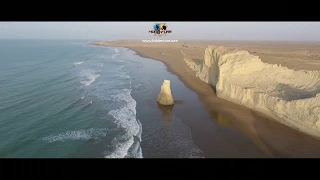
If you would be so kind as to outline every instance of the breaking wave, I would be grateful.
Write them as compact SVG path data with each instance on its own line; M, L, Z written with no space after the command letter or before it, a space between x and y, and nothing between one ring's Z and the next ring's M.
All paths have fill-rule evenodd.
M97 73L93 71L89 71L90 70L86 71L82 71L81 75L79 76L83 78L83 81L82 79L81 84L86 85L84 86L88 86L94 82L100 75L101 74L95 74Z
M79 62L74 63L74 66L77 66L85 62L83 61Z
M124 129L127 134L119 136L113 139L112 143L115 149L112 153L105 152L105 158L118 158L133 157L137 158L138 157L142 157L142 153L140 145L141 140L142 126L138 119L136 117L136 101L132 98L131 93L131 89L123 89L122 92L112 97L118 101L125 102L125 105L118 109L111 110L108 114L114 118L118 128Z
M112 57L113 60L118 54L119 56L119 50L116 48L114 49L115 53Z
M58 142L56 141L61 142L72 140L70 141L81 140L88 140L92 138L98 137L102 137L106 136L106 131L108 130L104 128L98 129L91 128L89 129L85 129L74 131L69 131L55 135L51 135L46 137L43 137L42 140L49 142L47 143Z

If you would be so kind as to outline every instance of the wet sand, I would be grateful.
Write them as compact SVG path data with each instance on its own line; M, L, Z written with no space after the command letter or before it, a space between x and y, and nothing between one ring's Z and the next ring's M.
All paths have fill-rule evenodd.
M182 121L189 126L193 137L197 146L203 151L206 157L302 157L320 157L320 141L302 133L294 130L265 115L252 110L217 97L212 87L198 79L193 71L187 67L180 50L185 52L194 60L203 61L204 53L204 49L209 45L214 45L235 46L241 49L247 50L260 56L263 62L271 63L280 63L286 67L298 70L320 70L320 44L286 43L228 42L203 42L188 41L176 43L144 43L136 41L120 41L122 42L93 43L99 45L125 47L135 51L140 56L161 61L167 66L169 71L177 75L184 84L193 91L197 93L199 100L203 103L206 110L211 116L211 120L201 120L202 114L194 110L195 108L191 106L185 109L185 117ZM231 141L239 146L227 146L229 144L221 141ZM248 140L242 136L236 135L242 133ZM214 124L219 124L223 130Z

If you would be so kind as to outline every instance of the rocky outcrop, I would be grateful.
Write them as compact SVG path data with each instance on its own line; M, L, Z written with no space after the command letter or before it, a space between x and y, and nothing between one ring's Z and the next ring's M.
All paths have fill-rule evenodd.
M171 93L170 82L170 80L164 80L163 84L162 84L160 93L159 93L157 98L157 102L162 105L173 105L174 103L174 99Z
M320 71L297 71L289 69L280 65L275 65L263 63L259 57L251 54L246 51L221 47L210 46L205 50L204 61L201 65L194 62L185 55L185 60L189 68L195 71L197 76L203 81L208 83L215 87L217 96L223 98L232 102L240 104L266 114L295 129L316 137L320 138Z

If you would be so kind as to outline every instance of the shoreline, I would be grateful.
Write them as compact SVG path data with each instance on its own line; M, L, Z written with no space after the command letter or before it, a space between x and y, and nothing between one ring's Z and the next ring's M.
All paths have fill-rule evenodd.
M245 135L265 154L272 157L320 157L320 142L316 139L303 133L297 131L280 123L268 116L238 104L233 103L224 99L217 97L211 86L197 78L192 70L187 67L183 60L183 55L178 53L180 49L169 48L149 47L115 44L108 43L96 44L92 45L119 47L127 48L135 52L138 56L162 62L167 68L169 72L177 76L186 87L196 93L200 102L204 104L206 110L212 117L215 121L220 119L217 116L217 112L231 121L230 126ZM310 147L314 146L312 152L305 152L301 154L301 147L298 146L305 146ZM296 148L300 154L296 152L292 152L292 148ZM284 147L284 144L289 144L288 147ZM209 136L207 140L211 141ZM166 53L163 57L162 53ZM187 123L188 126L193 125ZM197 141L195 138L195 142L197 145ZM181 58L181 61L176 60ZM203 150L200 146L199 148Z
M211 136L206 137L202 135L198 135L202 133L192 132L192 129L196 128L201 129L208 125L212 125L211 123L195 122L185 122L188 121L184 118L181 119L182 123L189 127L191 132L191 136L196 145L197 146L202 150L206 157L204 158L220 158L220 156L216 156L216 154L211 152L208 152L213 148L217 148L209 143L209 145L200 145L203 144L207 144L209 140L210 142L211 140ZM138 56L160 62L164 64L168 73L170 73L176 76L184 85L198 96L198 102L204 105L203 101L200 100L200 96L198 92L187 82L182 79L183 78L175 73L174 72L174 68L169 65L168 63L158 59L156 59L149 57L142 52L133 48L121 46L111 46L114 47L120 47L129 49L135 52L137 56ZM251 143L247 143L247 150L251 152L252 156L251 158L271 158L272 156L271 154L260 149L261 153L259 153L259 150L253 150L256 149L249 144ZM209 119L216 121L219 119L223 119L227 121L228 121L223 115L217 114L219 115L214 115L217 117L212 117ZM237 137L239 142L246 141L244 138ZM234 153L235 158L240 157L236 155L238 153ZM212 115L207 111L209 110L205 110L211 117ZM225 151L231 151L226 149L225 149ZM197 139L196 136L200 136ZM219 146L222 144L216 144ZM227 159L230 156L226 156ZM199 82L203 83L202 81ZM193 130L196 131L198 130ZM241 155L240 158L242 157Z

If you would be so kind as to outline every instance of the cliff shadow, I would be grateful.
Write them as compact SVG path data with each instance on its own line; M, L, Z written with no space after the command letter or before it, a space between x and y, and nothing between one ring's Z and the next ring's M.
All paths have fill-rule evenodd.
M217 96L217 92L216 87L220 77L220 70L219 63L220 55L216 54L215 61L212 65L209 70L209 83L211 87L214 91L214 92ZM215 83L212 83L213 82Z
M209 83L210 88L211 88L215 95L217 95L215 86L214 86L210 84Z
M202 64L204 61L200 59L192 59L192 61L196 63L198 65Z
M261 113L251 110L252 115L256 120L252 123L257 135L263 143L268 149L274 157L299 158L320 158L320 140L298 131L291 128L281 123L264 116L260 115Z

